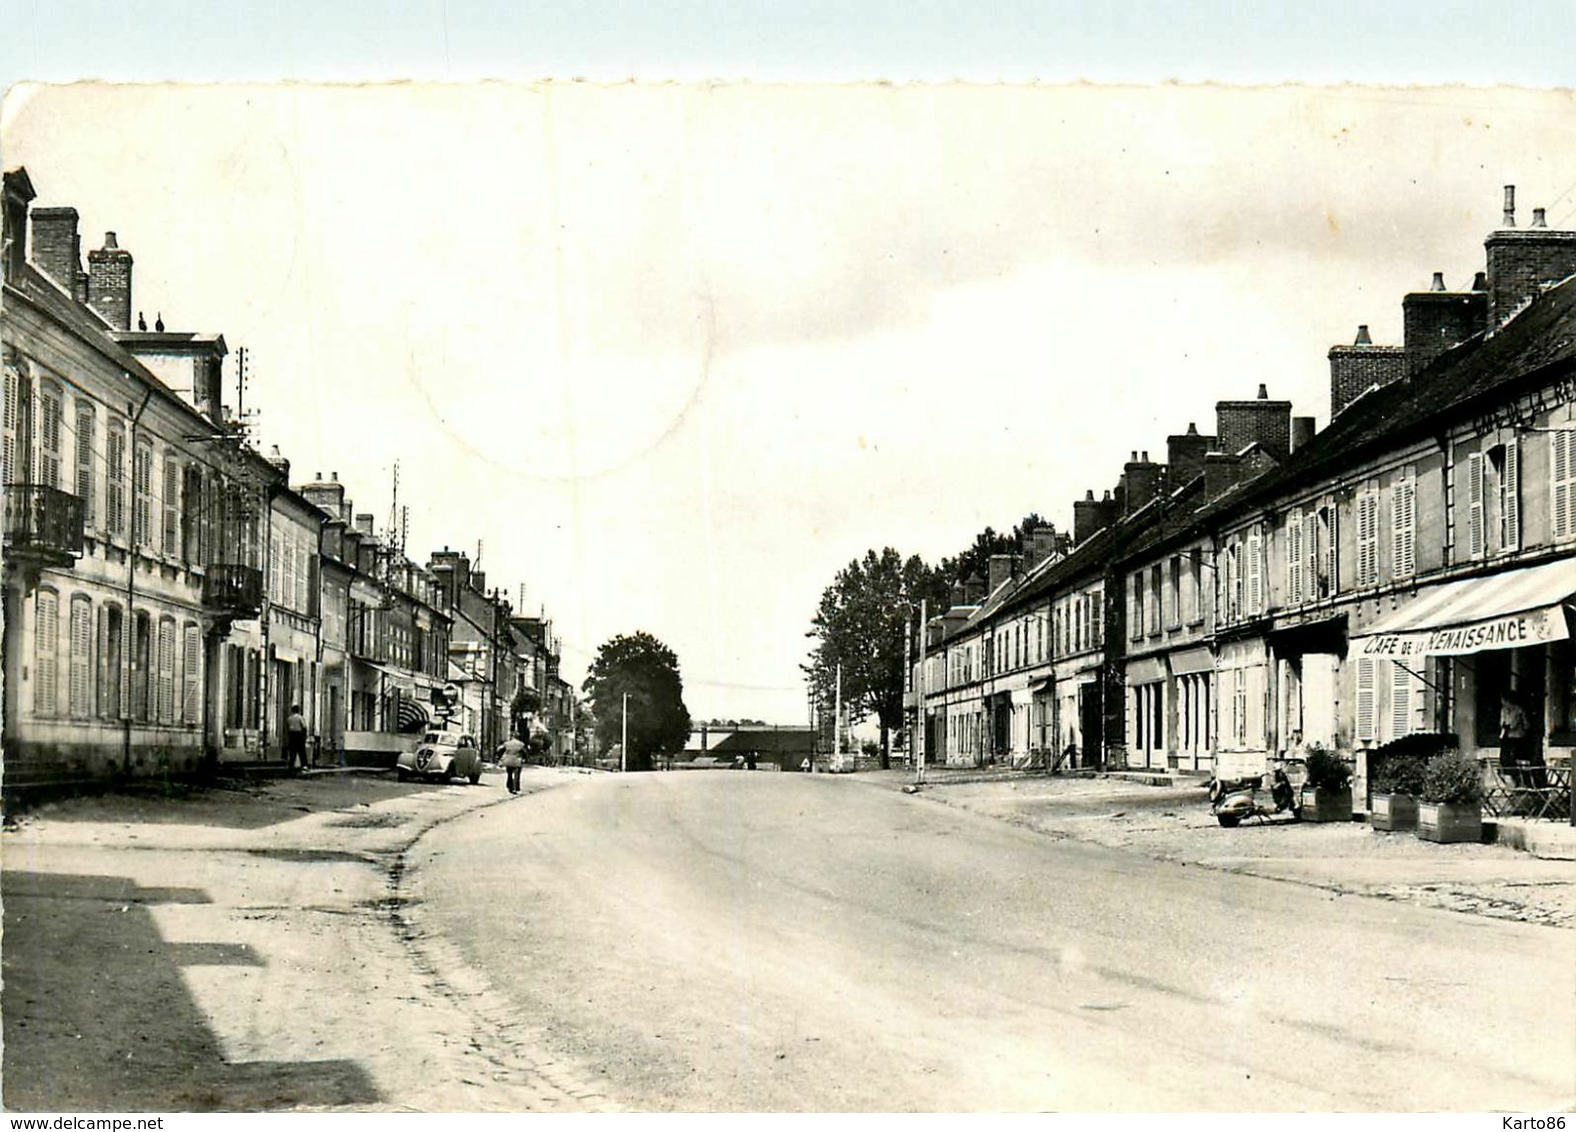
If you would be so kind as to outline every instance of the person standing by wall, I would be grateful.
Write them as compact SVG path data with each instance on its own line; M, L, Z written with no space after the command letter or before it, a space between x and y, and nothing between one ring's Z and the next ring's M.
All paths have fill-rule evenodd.
M302 774L307 768L307 725L301 713L300 704L293 704L285 722L286 756L288 769Z

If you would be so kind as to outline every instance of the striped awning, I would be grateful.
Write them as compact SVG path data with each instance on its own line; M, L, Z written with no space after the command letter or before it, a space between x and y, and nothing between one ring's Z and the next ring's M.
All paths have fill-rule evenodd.
M1395 658L1466 654L1489 650L1526 647L1569 638L1570 632L1563 604L1576 590L1576 561L1566 560L1438 585L1427 590L1401 608L1366 627L1352 643L1358 655Z
M399 695L397 707L397 721L400 732L413 733L425 730L430 720L427 710L423 704L405 695Z

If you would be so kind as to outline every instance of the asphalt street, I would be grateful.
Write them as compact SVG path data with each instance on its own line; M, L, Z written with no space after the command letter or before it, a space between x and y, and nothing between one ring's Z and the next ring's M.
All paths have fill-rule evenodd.
M1043 835L978 814L831 776L693 773L591 777L439 826L410 851L404 883L413 922L483 974L508 1013L533 1019L532 1039L599 1080L606 1095L629 1108L679 1110L1314 1110L1540 1110L1576 1100L1576 973L1567 932L1539 925L1497 921L1182 865Z

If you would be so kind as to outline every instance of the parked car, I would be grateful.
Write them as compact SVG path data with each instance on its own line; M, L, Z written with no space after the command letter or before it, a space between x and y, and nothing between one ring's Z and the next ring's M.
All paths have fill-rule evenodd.
M481 753L473 736L445 731L427 731L412 750L401 752L396 765L397 776L401 782L413 776L445 780L456 777L466 778L473 785L480 781L482 764Z

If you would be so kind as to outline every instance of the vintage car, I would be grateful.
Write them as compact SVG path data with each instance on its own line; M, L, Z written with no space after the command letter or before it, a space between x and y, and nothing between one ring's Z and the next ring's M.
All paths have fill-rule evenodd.
M412 750L400 752L396 766L397 776L401 782L413 777L434 778L445 780L456 777L466 778L471 784L479 783L482 766L481 753L473 736L447 731L427 731Z

